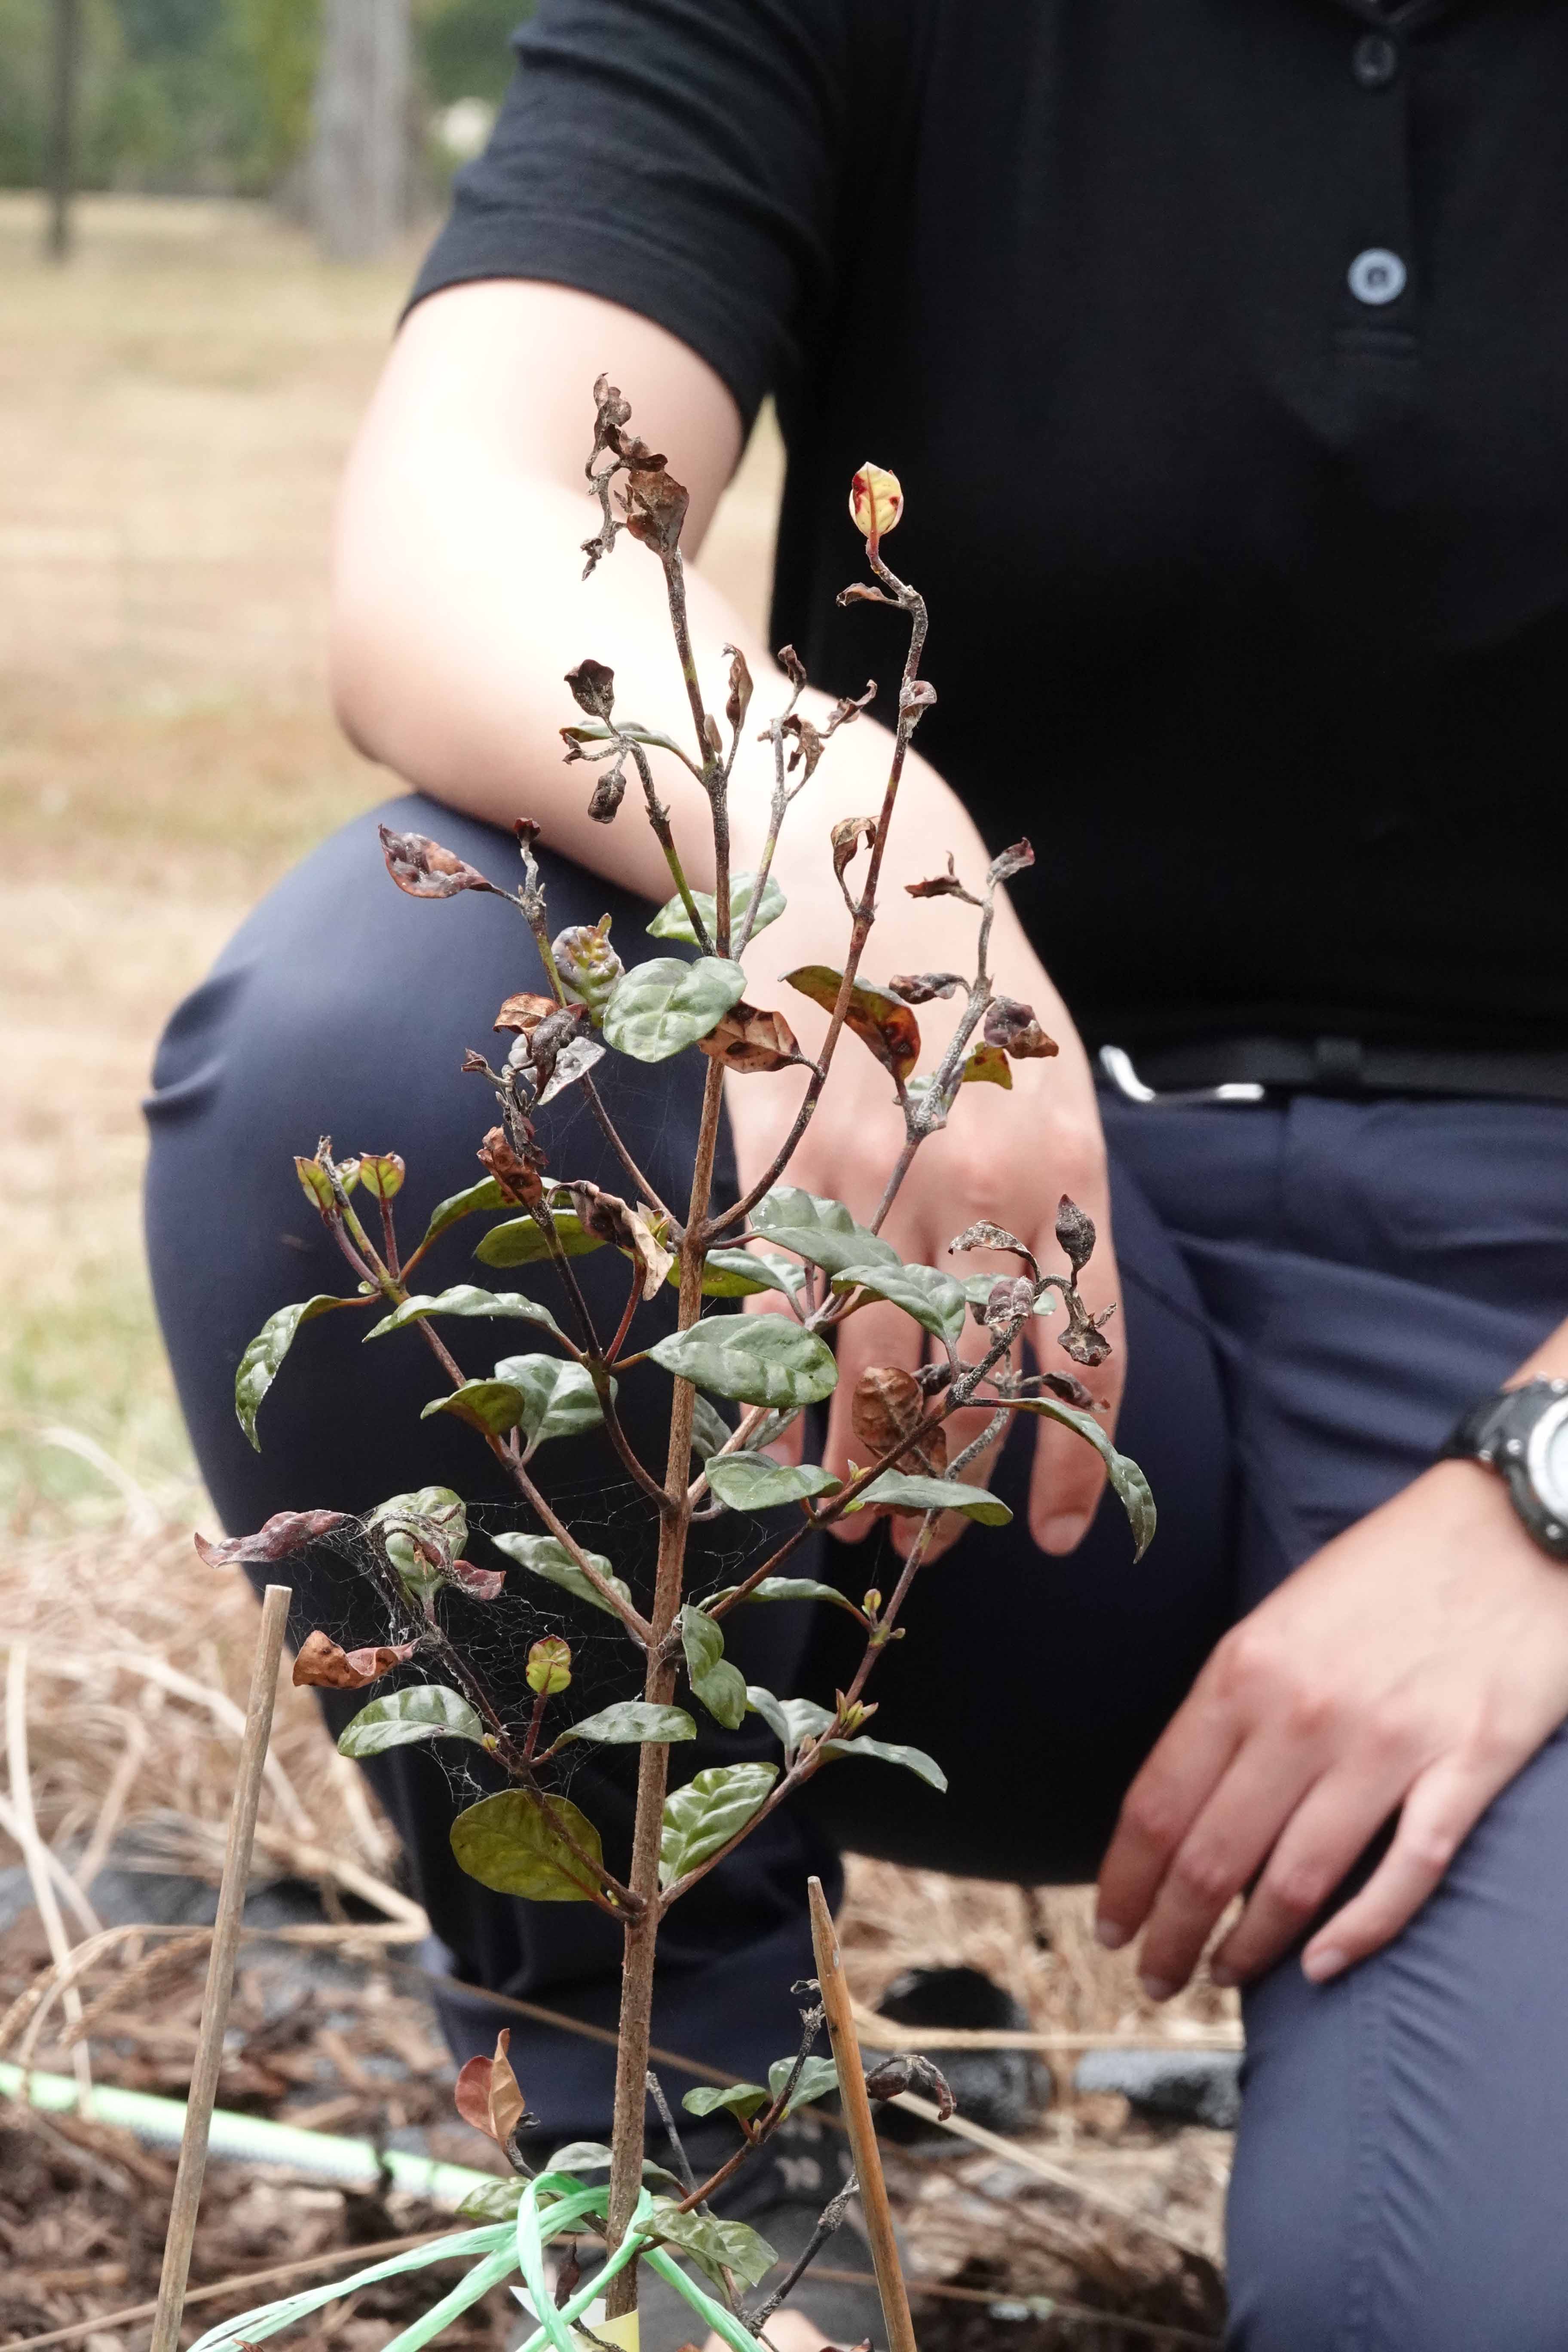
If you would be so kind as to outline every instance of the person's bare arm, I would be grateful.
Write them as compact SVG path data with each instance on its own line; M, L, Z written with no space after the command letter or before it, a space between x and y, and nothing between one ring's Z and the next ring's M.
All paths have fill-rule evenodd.
M404 324L349 463L335 532L331 670L338 715L358 747L436 798L503 825L527 814L559 852L657 902L670 895L668 872L632 791L613 826L586 816L594 770L563 762L558 728L574 716L562 677L586 655L616 668L617 709L686 741L690 717L673 662L659 566L626 542L582 585L582 545L598 521L584 479L595 377L605 371L633 404L632 427L663 453L692 498L683 544L693 558L741 450L741 418L721 380L681 341L638 315L575 290L510 279L451 288L419 305ZM1063 1006L1008 907L1000 906L991 962L1004 992L1030 1001L1063 1048L1059 1059L1015 1064L1015 1092L966 1088L947 1131L924 1145L886 1230L906 1257L939 1265L953 1234L982 1214L1009 1225L1055 1265L1055 1203L1066 1190L1098 1219L1104 1237L1084 1288L1096 1307L1115 1296L1101 1141L1089 1066ZM867 719L839 732L786 825L773 870L791 903L748 960L759 1002L781 1004L808 1046L826 1023L773 978L805 961L841 961L848 925L827 861L832 823L879 808L892 744L887 730ZM907 763L866 974L963 967L973 959L973 913L949 898L915 904L901 887L937 868L949 849L973 887L988 855L961 802L918 755ZM853 1045L843 1051L790 1180L871 1214L903 1138L885 1071ZM1098 1456L1068 1432L1043 1423L1032 1517L1037 1536L1063 1550L1080 1535L1102 1483ZM693 572L688 582L694 646L710 699L721 699L726 640L742 647L757 683L753 725L784 704L786 682L725 600ZM828 1459L842 1469L849 1443L847 1395L864 1361L912 1365L919 1334L895 1309L867 1308L845 1325ZM762 1173L794 1113L801 1086L784 1077L732 1079L727 1094L743 1182ZM707 802L696 782L671 758L656 754L658 784L692 883L712 885ZM737 870L756 863L766 820L772 753L746 744L731 794ZM1096 1381L1115 1409L1124 1359L1118 1349ZM885 677L896 675L904 643L890 615ZM846 517L845 579L858 572L858 544ZM942 614L934 614L931 670L941 686ZM810 695L805 707L821 721L830 701Z

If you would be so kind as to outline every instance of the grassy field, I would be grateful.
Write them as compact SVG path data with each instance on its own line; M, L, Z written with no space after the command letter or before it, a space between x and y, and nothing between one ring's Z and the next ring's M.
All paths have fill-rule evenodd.
M0 886L0 1015L5 1044L0 1122L0 1283L6 1304L0 1387L0 1492L12 1532L53 1532L122 1502L104 1461L181 1517L195 1505L193 1474L151 1312L140 1247L141 1097L160 1025L258 896L312 843L388 785L339 738L327 708L322 670L325 533L335 478L412 276L417 244L374 269L330 268L259 206L105 197L82 204L79 255L65 271L40 263L37 200L0 198L0 785L7 853ZM763 429L716 526L705 562L752 610L763 601L779 476L777 440Z

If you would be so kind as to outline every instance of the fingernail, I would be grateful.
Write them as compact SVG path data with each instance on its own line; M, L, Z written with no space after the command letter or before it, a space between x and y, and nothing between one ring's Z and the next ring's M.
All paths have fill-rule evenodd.
M1113 1951L1122 1948L1130 1939L1129 1930L1108 1917L1100 1916L1096 1919L1094 1931L1098 1941L1106 1949Z
M1223 1962L1215 1961L1211 1964L1208 1971L1211 1983L1218 1988L1227 1990L1236 1988L1239 1981L1239 1977L1232 1967Z
M1041 1539L1042 1549L1052 1554L1066 1554L1075 1549L1086 1532L1088 1522L1082 1514L1062 1514L1046 1522Z
M1347 1955L1338 1948L1327 1947L1312 1950L1304 1955L1301 1965L1304 1974L1310 1982L1321 1983L1341 1973L1348 1964Z
M1170 1999L1178 1989L1173 1983L1151 1975L1141 1975L1140 1983L1146 1997L1152 2001L1162 2002Z

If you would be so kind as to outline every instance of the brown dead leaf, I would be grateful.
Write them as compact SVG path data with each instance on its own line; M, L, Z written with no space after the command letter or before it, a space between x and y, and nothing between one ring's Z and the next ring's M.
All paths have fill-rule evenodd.
M525 2101L509 2061L510 2028L500 2029L493 2057L476 2056L466 2063L458 2073L454 2088L454 2103L462 2118L493 2139L504 2150L527 2115Z
M445 898L468 889L506 897L476 868L442 845L417 833L398 833L384 825L378 828L388 872L398 887L407 895L427 898Z
M294 1661L291 1678L295 1686L356 1689L365 1687L413 1656L416 1643L365 1647L347 1653L321 1631L316 1630L308 1634Z
M900 1081L909 1076L919 1057L921 1037L913 1012L897 997L885 991L858 982L852 990L845 1024ZM831 1013L837 1000L843 972L825 965L806 965L784 975L785 982Z
M772 1072L802 1063L804 1059L792 1029L778 1012L758 1009L743 1002L735 1005L709 1035L698 1041L700 1050L739 1074Z
M879 1460L913 1432L924 1416L928 1402L913 1374L898 1367L872 1366L860 1375L853 1393L851 1410L853 1435L868 1450L872 1460ZM907 1471L924 1469L936 1477L945 1475L948 1454L945 1427L939 1423L895 1466Z
M982 1033L987 1044L1017 1059L1055 1056L1059 1050L1057 1042L1045 1032L1031 1006L1012 999L999 997L987 1010Z
M542 1198L543 1184L538 1170L516 1152L502 1129L498 1126L489 1130L476 1156L495 1181L503 1197L511 1204L531 1208Z
M199 1556L210 1566L272 1562L317 1539L344 1522L348 1515L338 1511L318 1509L300 1512L285 1511L272 1515L259 1531L249 1535L214 1541L195 1533L193 1540Z
M512 994L503 1001L493 1024L495 1031L509 1031L530 1036L539 1024L558 1009L552 996L529 992L521 992Z

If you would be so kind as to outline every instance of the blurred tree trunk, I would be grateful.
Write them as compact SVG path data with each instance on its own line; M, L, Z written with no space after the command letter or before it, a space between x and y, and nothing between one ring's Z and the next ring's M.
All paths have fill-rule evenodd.
M315 90L310 181L312 224L324 252L334 260L360 261L382 253L407 218L410 173L411 37L409 0L324 0L321 59Z
M52 259L62 262L69 253L71 242L71 202L76 180L76 136L82 42L80 0L53 0L50 68L50 110L47 177L49 205L45 249Z

